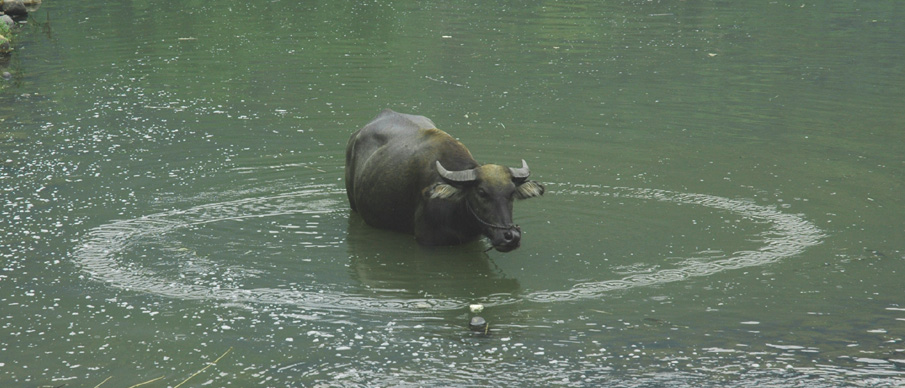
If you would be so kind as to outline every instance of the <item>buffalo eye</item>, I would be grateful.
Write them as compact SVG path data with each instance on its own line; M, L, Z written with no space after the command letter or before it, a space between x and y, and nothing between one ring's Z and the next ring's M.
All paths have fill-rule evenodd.
M479 197L486 198L488 197L488 193L482 188L477 188L476 191Z

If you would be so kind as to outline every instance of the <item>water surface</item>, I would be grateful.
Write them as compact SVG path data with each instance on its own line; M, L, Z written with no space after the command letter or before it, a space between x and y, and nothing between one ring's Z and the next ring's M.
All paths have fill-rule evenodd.
M178 386L388 386L772 386L898 386L905 383L905 297L900 279L905 268L903 113L905 10L895 2L836 4L624 1L511 4L451 2L264 3L159 1L43 5L18 32L13 55L0 60L13 77L0 85L0 386ZM516 166L524 158L547 194L515 205L515 218L524 231L522 248L506 254L485 251L486 242L439 248L419 247L410 236L372 229L348 209L342 182L344 145L350 135L386 107L426 116L466 144L479 161ZM483 303L488 333L468 331L469 304Z

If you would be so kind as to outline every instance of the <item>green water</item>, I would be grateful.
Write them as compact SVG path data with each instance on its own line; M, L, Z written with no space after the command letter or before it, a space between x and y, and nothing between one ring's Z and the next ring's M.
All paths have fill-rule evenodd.
M11 80L0 79L0 386L27 387L232 386L806 386L900 386L905 384L905 114L905 7L894 1L821 3L689 1L461 2L304 2L278 1L237 3L224 1L45 2L16 33L13 54L0 59ZM480 162L517 166L525 158L547 194L515 205L515 218L523 231L522 247L510 253L486 252L485 241L457 247L421 248L409 236L371 229L347 208L342 175L347 137L385 108L426 116L467 145ZM489 331L469 331L470 304L482 304Z

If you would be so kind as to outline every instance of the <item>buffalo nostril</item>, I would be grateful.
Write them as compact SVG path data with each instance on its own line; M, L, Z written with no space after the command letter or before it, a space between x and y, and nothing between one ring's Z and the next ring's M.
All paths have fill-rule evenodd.
M514 237L513 233L510 231L506 231L504 234L504 239L508 241L511 241Z

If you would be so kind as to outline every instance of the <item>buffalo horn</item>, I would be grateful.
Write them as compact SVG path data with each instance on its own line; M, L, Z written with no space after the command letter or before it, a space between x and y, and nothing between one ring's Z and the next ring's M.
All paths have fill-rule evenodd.
M513 179L518 180L523 180L528 178L530 174L529 168L525 160L522 158L522 168L510 168Z
M463 170L459 171L448 171L443 167L439 161L436 162L438 172L442 178L448 181L457 182L471 182L476 180L476 174L474 169Z

